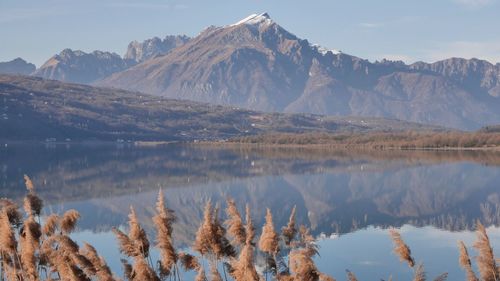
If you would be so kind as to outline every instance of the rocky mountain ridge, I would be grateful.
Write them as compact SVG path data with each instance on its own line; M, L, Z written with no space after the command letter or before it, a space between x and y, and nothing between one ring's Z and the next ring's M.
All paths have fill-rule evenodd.
M225 26L208 28L182 46L174 49L166 55L150 59L100 81L96 85L117 87L145 92L159 96L243 107L255 110L297 113L308 113L341 116L351 115L384 117L471 130L487 125L500 123L500 106L499 89L500 66L476 59L467 60L454 58L430 64L420 62L410 65L399 62L387 61L373 62L337 51L322 48L292 34L271 19L267 13L252 15L234 24Z
M0 63L0 73L20 74L29 75L66 82L88 84L98 81L113 74L127 69L136 64L157 56L165 55L173 49L182 45L187 42L190 38L184 35L178 36L166 36L163 40L156 37L142 41L144 42L133 41L129 43L126 53L123 57L115 53L100 51L97 50L89 53L79 50L65 49L50 58L39 68L35 70L34 64L30 71L17 72L11 67L2 73L2 63Z
M136 63L131 60L123 60L118 54L109 52L95 51L91 53L86 53L79 50L64 49L59 54L55 55L46 62L32 74L35 76L63 81L67 81L85 84L90 83L108 76L116 72L122 71Z
M139 63L159 55L165 55L173 49L177 47L181 46L191 39L185 35L177 36L169 35L171 36L167 36L163 39L156 37L140 42L136 41L132 41L128 46L126 54L124 55L124 59L132 60Z

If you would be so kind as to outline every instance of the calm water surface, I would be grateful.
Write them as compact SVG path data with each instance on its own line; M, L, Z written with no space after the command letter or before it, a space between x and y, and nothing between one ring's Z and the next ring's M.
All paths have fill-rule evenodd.
M293 149L230 149L176 145L160 147L140 147L110 145L11 145L0 148L0 197L7 197L20 201L25 193L22 176L26 174L31 176L46 206L46 212L63 212L68 209L77 209L82 215L78 230L73 236L76 240L93 244L106 259L116 273L121 273L120 256L111 228L126 225L129 207L134 206L144 226L153 234L151 218L158 190L163 189L168 207L176 210L175 240L179 247L190 247L202 216L203 206L209 199L224 206L225 197L233 197L242 211L246 203L250 204L255 222L259 227L263 224L266 206L272 209L276 228L286 224L291 208L296 205L299 223L308 225L319 241L320 253L317 263L321 270L343 280L347 269L354 271L360 280L374 280L387 279L391 273L395 280L409 280L412 272L392 252L392 245L388 233L390 227L400 228L417 261L423 262L430 277L449 271L449 280L464 280L464 274L458 266L457 240L464 240L470 247L474 241L473 224L478 218L486 225L496 254L500 256L500 156L492 152L333 152Z

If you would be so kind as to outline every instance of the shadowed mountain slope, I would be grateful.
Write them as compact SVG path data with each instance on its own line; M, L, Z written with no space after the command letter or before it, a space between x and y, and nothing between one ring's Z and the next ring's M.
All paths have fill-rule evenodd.
M50 139L64 140L68 138L75 140L114 140L119 139L146 140L209 140L264 133L291 132L345 132L386 131L411 129L416 130L431 130L439 128L395 120L376 118L372 119L351 117L347 118L331 117L307 114L264 113L256 111L170 99L117 89L100 88L32 77L20 76L0 75L0 140L41 140Z

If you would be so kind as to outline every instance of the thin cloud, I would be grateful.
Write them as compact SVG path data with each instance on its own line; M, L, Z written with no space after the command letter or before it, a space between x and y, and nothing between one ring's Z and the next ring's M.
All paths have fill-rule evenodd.
M382 263L378 261L374 261L367 260L363 261L358 262L359 265L366 266L378 266L382 265Z
M365 28L378 28L384 26L384 24L382 23L376 23L366 22L362 22L364 23L360 23L359 26Z

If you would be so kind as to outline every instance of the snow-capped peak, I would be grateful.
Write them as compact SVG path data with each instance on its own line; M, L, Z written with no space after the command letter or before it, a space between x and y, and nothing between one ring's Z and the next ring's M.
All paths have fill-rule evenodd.
M311 47L315 49L320 53L323 55L325 55L330 52L331 53L334 55L336 55L342 53L340 50L332 49L328 49L321 46L317 44L311 44Z
M253 14L243 19L238 22L231 25L229 26L235 26L243 24L254 25L260 25L264 24L265 25L269 25L273 23L273 22L268 13L264 13L260 14Z

